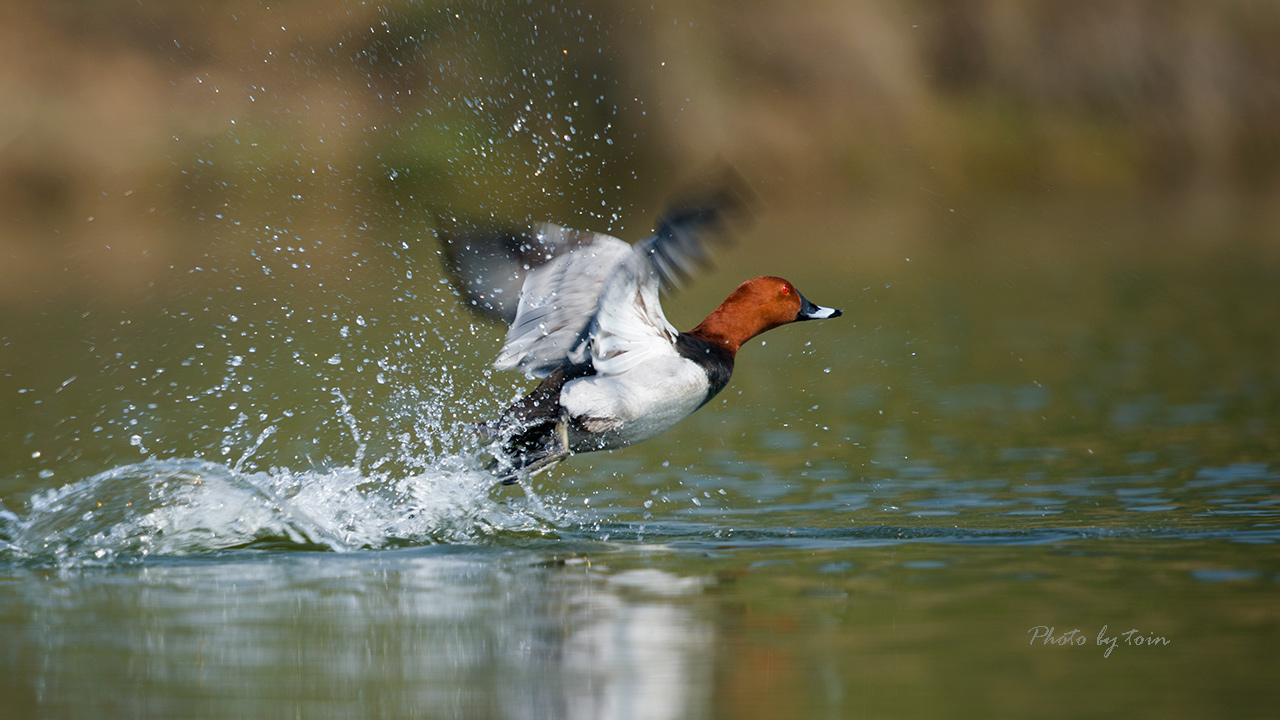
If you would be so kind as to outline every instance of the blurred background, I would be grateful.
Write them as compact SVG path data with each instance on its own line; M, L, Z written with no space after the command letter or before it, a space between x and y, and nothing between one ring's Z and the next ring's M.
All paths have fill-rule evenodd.
M752 181L766 205L760 243L852 246L859 266L942 244L964 246L1016 236L1018 242L1051 247L1098 228L1140 253L1163 253L1173 243L1275 243L1280 214L1280 4L1250 0L1216 2L914 1L617 3L238 1L219 3L53 1L0 9L0 306L8 316L60 303L117 305L144 302L152 284L200 264L216 245L219 258L244 252L278 228L355 248L386 242L388 229L418 237L436 212L541 218L639 236L677 180L717 162L735 165Z
M846 309L850 323L822 353L850 372L851 396L832 411L892 434L934 405L980 413L1008 402L939 397L969 384L1038 384L1078 445L1151 421L1240 419L1253 451L1230 450L1236 459L1269 459L1271 415L1280 405L1273 309L1280 300L1280 4L1272 2L968 2L618 3L246 1L208 4L109 0L6 5L0 14L0 319L3 466L34 482L80 457L90 473L122 456L238 456L252 445L264 463L309 464L319 453L341 462L358 452L339 407L382 420L388 404L437 424L407 430L419 452L450 423L482 417L523 383L485 371L503 330L468 317L441 274L433 225L442 219L505 223L547 220L638 240L680 185L725 165L736 166L759 194L759 214L713 274L666 307L675 325L689 328L746 276L783 274L818 302ZM750 389L785 380L742 363L738 374ZM759 368L786 367L771 347L760 353ZM793 394L784 385L755 401L772 406ZM267 425L283 430L264 443L254 437Z

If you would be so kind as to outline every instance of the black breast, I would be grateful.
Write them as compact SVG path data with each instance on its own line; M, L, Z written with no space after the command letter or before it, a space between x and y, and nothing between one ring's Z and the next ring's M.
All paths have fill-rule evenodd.
M683 357L696 363L706 372L709 383L708 394L701 404L704 405L726 386L731 376L734 363L734 356L728 349L720 345L686 333L680 333L675 344L678 353Z

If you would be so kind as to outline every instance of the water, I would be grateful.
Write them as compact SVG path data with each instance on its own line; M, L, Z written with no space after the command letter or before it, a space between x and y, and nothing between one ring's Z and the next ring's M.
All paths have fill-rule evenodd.
M1231 222L1205 223L1175 200L1032 191L965 194L943 176L974 177L927 143L788 176L839 149L818 133L778 158L767 143L746 144L741 165L765 199L758 221L698 284L664 301L673 323L688 329L745 277L778 273L843 318L776 329L745 347L727 390L671 432L631 449L578 456L531 483L503 488L475 464L471 429L529 386L520 376L488 370L503 330L468 313L444 277L430 228L434 215L545 219L639 238L672 177L652 147L713 115L696 91L666 94L760 42L719 51L695 21L649 11L503 5L442 8L412 4L332 13L342 32L306 29L311 10L249 9L222 22L237 41L192 54L189 40L147 51L199 105L196 129L175 135L168 115L154 132L168 174L124 166L90 219L48 208L56 275L9 273L0 345L0 717L466 717L512 718L1175 717L1271 717L1280 626L1280 336L1274 330L1280 271L1267 213L1241 199ZM869 194L863 177L880 163L927 166L927 189L899 169ZM784 91L742 96L801 103L790 78ZM1106 165L1070 167L1105 186ZM792 76L811 76L794 46ZM202 19L196 39L223 32ZM772 76L744 65L764 88Z
M1280 476L1274 456L1275 384L1264 312L1172 318L1159 309L1193 296L1270 304L1265 255L1250 264L1216 256L1212 275L1173 261L1145 276L1159 290L1139 303L1150 324L1130 326L1125 299L1097 299L1092 259L1054 266L1069 276L1049 298L1034 270L1017 273L918 260L887 289L809 273L804 292L848 311L847 318L780 329L747 348L726 394L667 435L623 451L578 457L526 487L497 488L467 460L466 419L493 410L523 383L481 372L498 336L453 305L435 327L369 308L365 327L391 327L382 335L333 332L315 386L248 381L271 372L276 351L263 343L241 363L211 362L214 392L162 391L144 426L110 415L111 380L61 383L67 367L26 369L26 433L11 433L3 503L4 693L20 717L454 716L479 717L697 717L1033 714L1052 716L1191 715L1227 708L1242 718L1269 713L1280 578ZM150 360L168 368L202 333L166 336ZM327 358L382 357L351 377ZM49 358L77 339L43 335ZM702 282L713 286L737 272L730 265ZM308 391L319 403L285 414ZM428 286L439 267L413 265ZM81 417L122 430L75 427ZM712 289L679 296L693 305Z

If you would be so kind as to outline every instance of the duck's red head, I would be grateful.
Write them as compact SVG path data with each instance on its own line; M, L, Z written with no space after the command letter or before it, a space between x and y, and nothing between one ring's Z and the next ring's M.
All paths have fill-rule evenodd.
M749 339L763 332L794 321L833 318L843 313L837 309L819 306L809 301L787 280L771 276L761 276L744 282L700 324L689 333L725 347L734 353Z

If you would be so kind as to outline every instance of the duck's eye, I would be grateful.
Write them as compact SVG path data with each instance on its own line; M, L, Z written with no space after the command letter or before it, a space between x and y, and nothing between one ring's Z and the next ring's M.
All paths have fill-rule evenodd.
M782 295L786 295L790 293L790 288L784 285L781 289Z

